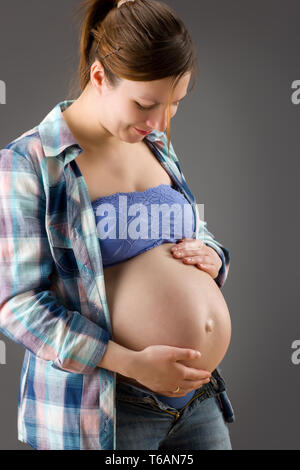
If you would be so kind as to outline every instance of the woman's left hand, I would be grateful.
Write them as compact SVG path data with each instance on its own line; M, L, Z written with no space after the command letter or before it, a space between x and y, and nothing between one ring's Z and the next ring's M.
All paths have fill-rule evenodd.
M174 257L178 259L182 257L185 264L196 265L196 267L210 274L213 279L217 277L220 269L222 265L222 261L220 257L216 251L212 248L204 244L202 240L198 239L188 238L184 238L171 248L171 251Z

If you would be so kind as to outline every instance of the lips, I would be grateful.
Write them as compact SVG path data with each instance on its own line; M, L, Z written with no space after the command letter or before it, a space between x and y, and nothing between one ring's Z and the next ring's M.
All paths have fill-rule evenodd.
M152 131L153 130L147 131L145 131L135 128L139 133L143 135L147 135L151 133Z

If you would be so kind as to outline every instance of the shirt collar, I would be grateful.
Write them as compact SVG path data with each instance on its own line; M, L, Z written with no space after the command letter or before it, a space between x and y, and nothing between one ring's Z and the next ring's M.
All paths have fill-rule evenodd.
M38 126L39 133L44 153L46 157L55 157L61 154L63 154L64 163L66 164L75 158L78 154L81 148L73 136L62 114L75 100L66 100L57 104L49 113ZM163 135L166 133L155 130L147 135L146 139L154 143L154 144L159 141L163 141ZM75 152L71 152L68 156L63 151L72 146L75 146Z

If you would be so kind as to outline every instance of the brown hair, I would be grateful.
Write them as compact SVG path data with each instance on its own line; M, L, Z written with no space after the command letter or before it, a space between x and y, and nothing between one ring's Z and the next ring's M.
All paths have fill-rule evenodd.
M191 73L194 79L197 75L197 62L195 46L183 22L175 12L165 3L154 0L137 0L124 2L118 9L118 0L84 0L74 12L79 16L81 24L80 33L80 60L78 71L81 92L85 89L90 80L90 69L95 60L99 60L103 66L108 85L115 89L123 79L138 81L151 81L170 77L174 78L168 104L168 125L167 129L168 145L168 152L170 143L170 104L172 100L172 94L179 80L187 73Z

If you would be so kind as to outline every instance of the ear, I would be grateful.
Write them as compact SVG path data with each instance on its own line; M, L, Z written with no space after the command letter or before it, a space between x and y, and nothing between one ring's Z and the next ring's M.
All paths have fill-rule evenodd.
M104 68L101 62L97 59L96 58L94 62L91 66L90 71L90 78L92 85L96 87L96 88L101 87L105 84L105 75Z

